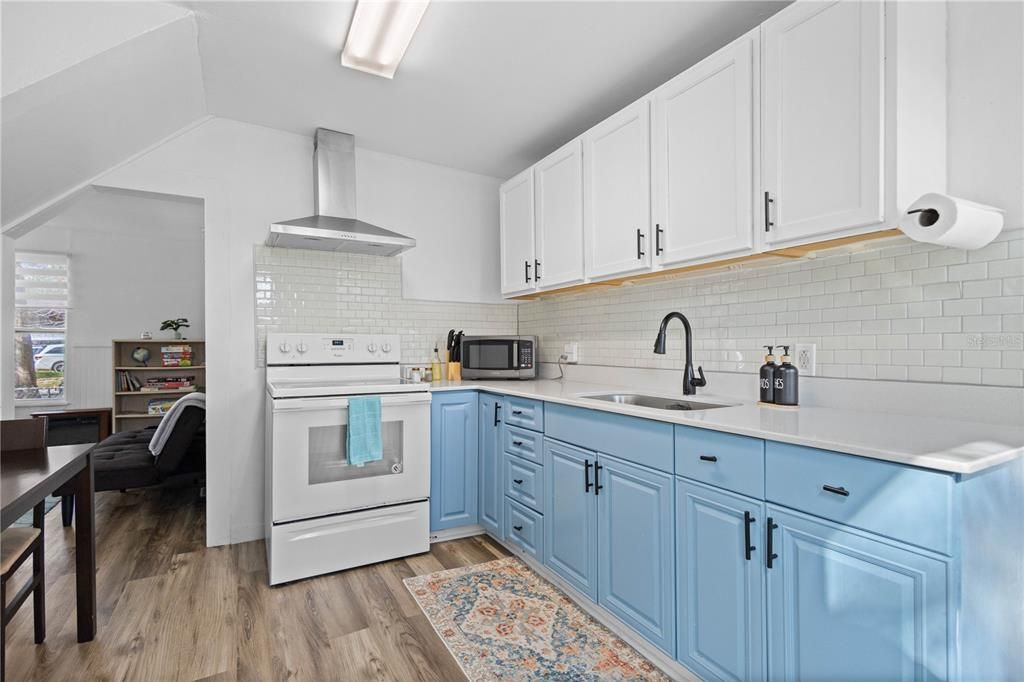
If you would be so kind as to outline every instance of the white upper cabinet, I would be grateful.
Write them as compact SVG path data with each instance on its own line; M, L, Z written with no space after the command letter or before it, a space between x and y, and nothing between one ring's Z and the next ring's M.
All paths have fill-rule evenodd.
M584 278L583 259L583 211L582 142L577 138L534 165L536 229L536 251L534 275L538 288L545 289L582 282Z
M875 225L883 220L883 58L884 12L882 3L845 0L830 3L797 2L762 23L763 77L762 102L763 127L762 172L766 244L792 243L826 235L837 236Z
M603 278L646 270L650 268L652 248L650 241L650 129L648 100L642 100L626 108L594 127L583 135L585 276L592 279Z
M533 291L536 287L534 276L535 259L534 230L534 180L533 167L503 183L499 190L500 208L501 291L505 295L516 295Z
M757 39L756 34L744 37L711 56L658 89L653 95L652 166L652 205L656 229L653 248L656 266L664 267L752 252L754 245L754 178L753 174L755 113L754 100L754 63Z

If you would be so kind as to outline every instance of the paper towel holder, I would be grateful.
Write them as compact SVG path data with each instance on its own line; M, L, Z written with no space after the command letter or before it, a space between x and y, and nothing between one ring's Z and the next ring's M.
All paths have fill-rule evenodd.
M907 212L908 215L915 214L921 214L918 219L918 223L923 227L929 227L935 224L939 220L940 216L939 212L935 209L929 208L920 208L908 211Z

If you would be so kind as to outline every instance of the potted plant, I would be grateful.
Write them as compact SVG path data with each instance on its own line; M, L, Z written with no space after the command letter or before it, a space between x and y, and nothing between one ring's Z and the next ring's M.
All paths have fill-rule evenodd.
M169 330L173 330L175 335L175 339L182 339L184 338L180 330L182 328L186 328L190 327L187 318L179 318L173 319L164 320L161 324L160 331Z

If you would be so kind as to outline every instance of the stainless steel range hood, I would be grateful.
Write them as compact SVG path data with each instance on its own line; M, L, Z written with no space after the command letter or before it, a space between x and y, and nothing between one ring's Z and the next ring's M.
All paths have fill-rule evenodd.
M315 132L314 155L314 215L302 218L272 223L266 245L271 246L358 253L385 256L394 256L417 245L414 239L360 220L356 216L356 182L354 137L350 134L319 128Z

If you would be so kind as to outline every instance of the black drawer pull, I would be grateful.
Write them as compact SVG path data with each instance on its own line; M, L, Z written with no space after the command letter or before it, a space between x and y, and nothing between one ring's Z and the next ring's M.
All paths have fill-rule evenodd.
M718 459L717 456L709 455L702 455L698 458L703 461L710 462L717 462Z
M849 497L850 493L846 488L841 486L837 487L826 484L821 487L824 491L839 495L845 497Z
M751 544L751 525L755 522L755 518L751 515L749 511L744 511L744 523L745 529L744 533L745 545L745 559L750 562L752 553L757 548Z
M513 482L518 485L520 485L523 483L523 479L513 479Z
M521 531L523 530L523 526L519 525L517 526L513 526L513 529L516 531Z
M521 446L523 445L523 441L519 440L514 440L513 443L514 446Z
M513 410L512 413L514 415L521 415L523 414L522 410Z

